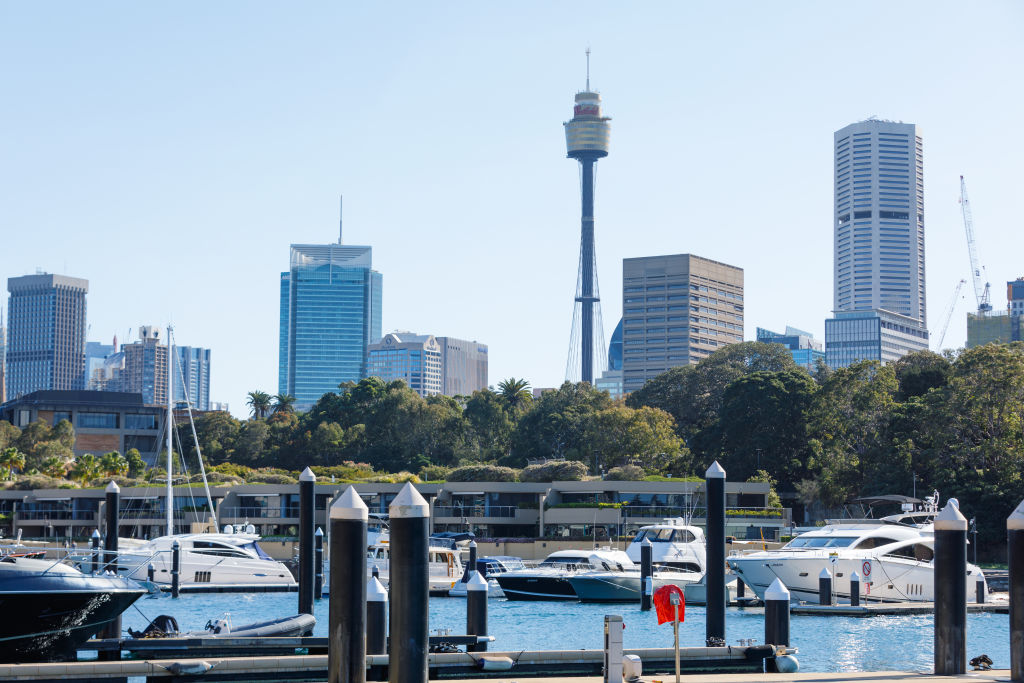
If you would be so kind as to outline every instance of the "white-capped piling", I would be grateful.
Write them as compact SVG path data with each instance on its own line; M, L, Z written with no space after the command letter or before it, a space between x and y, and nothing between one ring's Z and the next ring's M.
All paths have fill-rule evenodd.
M119 523L118 519L120 490L116 482L111 481L105 489L105 504L104 571L109 571L116 574L118 570L118 563L117 559ZM121 635L121 618L119 614L107 624L99 633L99 638L118 639ZM101 659L109 659L111 653L101 651Z
M726 547L725 535L726 501L725 491L726 473L717 460L707 469L705 483L707 507L706 516L707 538L706 563L706 645L725 644L725 618L726 610L725 565Z
M428 549L429 524L429 507L427 502L411 483L407 483L389 505L390 529L390 557L389 576L390 598L389 621L390 632L389 645L389 683L428 683L429 579Z
M1024 500L1007 519L1008 555L1009 622L1010 630L1011 680L1017 683L1024 683Z
M94 529L91 535L91 548L92 552L91 569L91 573L95 575L99 573L101 561L100 556L101 535L99 529Z
M936 675L960 675L966 673L966 623L967 619L966 576L967 557L966 550L967 521L953 501L949 501L934 519L934 600L935 606L934 631L934 663Z
M832 576L827 567L821 570L818 578L819 596L819 605L832 605Z
M850 578L850 602L851 606L860 606L860 600L861 582L859 574L855 571L852 571Z
M315 553L314 566L314 600L320 600L323 594L324 566L323 530L317 525L314 536L314 549Z
M648 611L652 608L653 592L653 582L652 575L653 571L652 552L652 545L649 539L645 537L641 543L641 550L640 555L641 559L640 576L641 582L640 589L640 607L642 611Z
M464 573L464 582L468 582L473 571L478 571L478 548L477 544L474 540L469 543L469 552L468 563Z
M366 657L367 574L366 559L368 510L364 502L353 487L349 486L330 508L330 570L328 648L328 667L329 683L366 683L365 661Z
M479 571L470 571L470 580L466 583L467 599L467 634L473 636L488 636L488 606L489 584ZM487 643L479 641L475 644L467 644L467 652L478 652L487 650Z
M776 578L764 593L765 611L765 644L789 646L790 642L790 606L791 594L787 588L780 579Z
M171 551L171 594L172 598L178 598L180 591L180 543L176 540L172 542Z
M147 580L151 583L153 583L155 579L155 567L151 561L147 566Z
M388 593L376 576L371 576L367 584L366 591L366 655L387 654L387 625Z
M314 587L315 578L314 563L314 489L316 478L310 468L306 467L299 477L299 561L298 592L298 613L313 615Z

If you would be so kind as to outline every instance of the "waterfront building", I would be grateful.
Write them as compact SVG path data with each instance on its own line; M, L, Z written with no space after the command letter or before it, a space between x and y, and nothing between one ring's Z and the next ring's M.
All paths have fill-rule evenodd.
M442 379L442 393L447 396L470 396L473 392L486 389L488 385L488 369L489 361L487 345L478 342L450 337L436 337L441 353Z
M159 406L146 406L139 393L75 390L47 390L32 392L0 404L0 418L22 429L39 419L51 427L66 419L73 425L75 432L74 454L78 456L88 452L97 456L113 451L125 454L129 449L136 448L149 465L155 464L161 444L159 436L163 428L166 410Z
M325 393L338 391L340 385L347 382L357 382L366 376L367 347L381 339L382 275L372 269L372 247L343 245L339 243L323 245L291 244L289 270L280 275L279 393L295 396L297 409L308 409Z
M576 159L581 168L581 240L577 285L575 294L566 380L593 383L596 373L603 365L604 344L596 261L594 225L594 189L595 167L598 160L608 155L610 138L610 118L602 115L601 96L590 89L588 48L587 53L587 78L585 91L576 93L572 120L564 123L568 158Z
M696 363L720 348L743 340L744 306L743 302L744 282L741 268L689 254L623 259L623 392L628 393L640 388L648 380L673 367Z
M928 350L928 334L915 319L883 310L837 312L834 318L825 320L826 352L826 363L833 369L842 368L863 360L874 360L884 364L894 361L911 352Z
M15 398L39 390L75 390L84 388L87 280L60 275L39 273L8 279L8 324L6 354L6 396Z
M442 371L441 348L434 335L417 335L410 332L397 332L385 335L381 341L369 345L366 367L368 376L377 377L386 382L402 380L414 391L424 397L442 393L443 384Z
M824 344L819 340L815 339L811 333L788 326L782 334L758 327L756 331L756 338L758 342L783 344L790 351L795 363L809 371L813 371L816 367L819 360L824 361L825 357Z

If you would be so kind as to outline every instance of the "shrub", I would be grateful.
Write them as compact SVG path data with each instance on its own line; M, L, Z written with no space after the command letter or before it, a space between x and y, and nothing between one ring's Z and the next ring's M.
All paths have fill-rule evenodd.
M255 472L247 478L246 483L279 484L279 485L298 484L297 478L284 474L272 472Z
M106 487L110 481L114 481L119 487L124 488L146 487L150 484L143 479L124 476L116 476L111 478L101 478L93 482L93 487Z
M449 474L452 471L451 468L439 465L428 465L420 469L419 478L424 481L446 481Z
M643 480L645 474L642 467L635 465L626 465L618 467L612 467L605 475L604 479L614 481L638 481Z
M366 463L357 463L350 461L345 461L341 465L325 466L311 466L311 470L317 476L318 480L322 480L329 481L332 476L337 480L348 481L354 481L365 480L375 474L374 473L372 466Z
M576 481L582 481L587 474L587 467L582 462L571 460L555 461L525 467L520 474L520 481L529 482Z
M207 472L206 478L209 483L219 483L229 485L242 484L245 480L240 476L226 473L219 471L211 471ZM190 483L201 483L203 479L201 473L190 478Z
M403 483L410 482L414 484L422 483L418 476L407 471L402 471L397 473L383 473L372 476L365 481L376 483Z
M493 465L468 465L453 469L448 473L447 481L452 482L513 482L517 480L517 471L509 467Z
M15 490L28 490L39 489L58 488L63 484L68 484L68 480L54 478L43 474L36 474L22 477L11 485L11 488Z
M234 463L224 462L207 469L208 474L215 472L231 476L237 477L244 480L246 476L253 472L252 468Z

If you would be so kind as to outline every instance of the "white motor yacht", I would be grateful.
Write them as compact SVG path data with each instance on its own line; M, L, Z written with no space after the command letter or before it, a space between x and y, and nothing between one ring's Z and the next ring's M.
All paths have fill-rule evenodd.
M428 549L429 573L429 591L431 595L446 595L460 581L463 574L464 568L458 553L455 549L431 544ZM390 547L388 542L384 541L370 546L367 555L367 569L369 574L376 568L379 574L379 580L387 587L389 583ZM326 577L325 582L330 580Z
M672 568L680 571L702 574L706 571L706 543L703 530L698 527L686 524L683 518L667 518L660 523L641 527L626 549L627 555L632 562L639 565L641 561L641 547L644 540L649 540L652 545L652 564Z
M553 552L537 566L514 570L498 574L494 577L500 586L506 598L512 600L577 600L578 596L569 580L570 577L582 572L601 571L623 571L636 568L624 551L604 548L589 551L583 550L566 550Z
M916 525L902 524L889 517L878 520L861 520L851 523L833 523L797 536L780 549L729 555L726 563L762 600L769 585L777 578L787 587L794 601L817 601L819 577L824 569L831 575L834 597L845 601L850 599L850 577L855 572L860 576L861 601L933 601L934 535L930 524ZM968 564L965 579L968 595L974 595L976 582L984 574L976 565Z

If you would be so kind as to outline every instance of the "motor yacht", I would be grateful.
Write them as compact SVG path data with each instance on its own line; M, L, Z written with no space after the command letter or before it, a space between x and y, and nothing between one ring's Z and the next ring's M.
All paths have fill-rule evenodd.
M496 578L499 574L503 574L513 570L525 569L526 565L520 557L514 556L486 556L477 559L477 569L488 582L488 598L495 598L506 597ZM450 597L466 597L467 590L466 583L460 580L449 592Z
M730 554L726 563L762 600L769 585L777 578L787 587L794 601L818 601L818 580L824 569L831 576L834 596L842 601L850 598L850 576L855 572L860 576L861 600L888 601L933 601L934 538L931 524L904 524L886 516L879 520L860 520L850 523L833 523L797 536L780 549ZM965 579L968 595L974 595L976 582L984 574L976 565L968 564Z
M568 578L582 572L603 571L623 571L636 568L624 551L604 548L588 551L582 550L565 550L552 553L536 567L527 567L497 574L495 577L506 598L512 600L577 600L578 596Z
M463 574L464 568L458 553L454 548L437 545L432 541L428 548L428 560L429 574L428 583L430 595L445 596L460 581ZM389 584L390 550L389 542L385 541L370 546L367 553L367 569L369 574L376 568L379 574L379 579L386 588ZM330 579L325 578L325 584Z
M132 580L108 574L86 574L70 566L51 560L7 556L0 560L0 600L5 616L0 622L0 662L59 661L73 659L77 648L119 615L147 591Z

